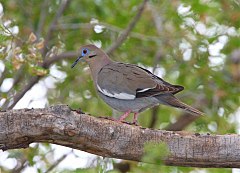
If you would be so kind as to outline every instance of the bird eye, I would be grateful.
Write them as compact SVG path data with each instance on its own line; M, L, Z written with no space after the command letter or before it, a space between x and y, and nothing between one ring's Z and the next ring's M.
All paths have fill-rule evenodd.
M84 55L88 54L88 49L83 49L82 52L82 56L86 56Z

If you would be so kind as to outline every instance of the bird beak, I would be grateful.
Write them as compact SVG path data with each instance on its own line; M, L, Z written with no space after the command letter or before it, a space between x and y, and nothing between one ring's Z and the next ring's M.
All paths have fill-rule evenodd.
M73 68L83 56L79 56L72 65L71 68Z

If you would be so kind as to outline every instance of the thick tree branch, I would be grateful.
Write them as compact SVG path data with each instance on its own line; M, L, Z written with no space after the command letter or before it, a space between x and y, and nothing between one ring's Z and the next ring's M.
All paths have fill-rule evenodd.
M197 134L182 132L173 132L169 131L148 129L123 123L120 123L105 119L96 118L85 114L80 114L76 111L71 110L68 106L63 105L59 105L44 109L25 109L4 111L0 112L0 149L4 150L22 148L27 148L31 142L44 142L57 144L81 150L106 157L110 157L131 160L140 161L144 151L144 145L146 142L161 143L166 143L169 150L169 155L163 161L168 165L206 167L240 167L240 135L230 134L232 135L221 135Z

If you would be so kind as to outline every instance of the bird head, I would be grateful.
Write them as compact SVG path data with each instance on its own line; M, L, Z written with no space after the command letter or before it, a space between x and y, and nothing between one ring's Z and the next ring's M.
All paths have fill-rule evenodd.
M101 54L101 50L94 45L84 45L86 46L82 46L80 49L80 55L75 61L72 65L71 68L72 68L77 64L79 60L84 60L89 63L92 61L93 61L94 58L97 58L95 57Z

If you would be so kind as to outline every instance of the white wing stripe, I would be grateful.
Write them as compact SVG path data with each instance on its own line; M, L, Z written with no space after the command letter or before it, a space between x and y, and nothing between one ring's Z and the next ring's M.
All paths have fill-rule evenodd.
M136 91L139 92L144 92L150 89L153 89L151 88L146 88L144 89Z
M135 99L135 95L133 95L126 93L113 93L113 94L108 92L107 90L101 89L99 85L97 85L98 90L103 94L107 96L119 99L127 100L131 100Z

